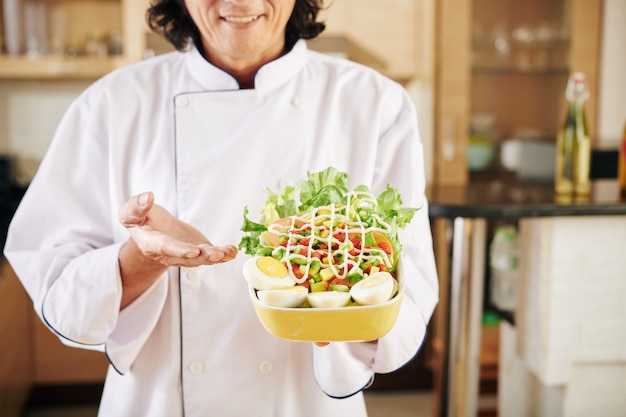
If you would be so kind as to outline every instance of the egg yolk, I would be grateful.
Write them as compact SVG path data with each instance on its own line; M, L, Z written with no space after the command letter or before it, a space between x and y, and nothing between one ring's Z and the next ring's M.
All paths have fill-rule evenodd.
M287 275L288 273L286 266L279 261L271 257L262 257L257 260L257 266L262 273L269 277L276 278L281 278Z

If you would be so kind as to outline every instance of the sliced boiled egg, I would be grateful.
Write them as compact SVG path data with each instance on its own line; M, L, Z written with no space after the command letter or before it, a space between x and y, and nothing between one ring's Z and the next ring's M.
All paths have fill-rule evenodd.
M353 285L350 290L350 294L355 301L362 305L370 305L382 303L390 299L394 292L394 282L395 280L392 275L387 272L377 272L365 278Z
M389 297L392 298L399 292L399 283L397 279L394 279L393 282L393 288L392 295Z
M287 268L284 264L272 257L268 256L254 256L245 262L243 269L243 275L249 285L258 290L266 290L293 287L296 283L289 274Z
M301 306L305 301L308 291L306 287L298 285L289 288L277 289L261 290L257 291L257 295L260 301L271 306L289 308L293 308Z
M307 295L307 299L311 307L318 308L334 308L343 307L347 305L350 300L350 296L349 292L341 291L321 291L319 292L312 292Z

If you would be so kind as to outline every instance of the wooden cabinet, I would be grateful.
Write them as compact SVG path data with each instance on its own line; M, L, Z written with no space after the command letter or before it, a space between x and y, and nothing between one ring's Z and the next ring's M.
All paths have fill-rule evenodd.
M473 48L472 79L470 91L472 113L492 113L495 117L495 141L517 136L521 133L529 134L543 140L554 141L565 110L565 89L570 72L581 71L585 73L591 95L587 107L587 116L591 132L595 131L598 88L599 43L600 31L601 3L597 1L576 1L566 0L515 2L499 2L496 8L492 0L474 0L473 11ZM507 47L498 52L498 42Z
M6 261L0 260L0 332L3 336L0 340L0 408L3 416L19 416L33 386L42 386L89 383L102 384L108 367L108 361L104 353L76 348L66 346L42 323L33 310L32 303L22 285Z
M435 66L434 175L433 182L437 184L465 184L470 178L467 163L467 148L470 131L470 117L476 113L488 113L494 115L496 127L496 142L522 131L532 132L543 139L554 140L564 111L565 99L564 95L568 74L579 70L586 74L591 97L587 104L588 123L593 137L596 130L602 0L534 0L523 2L512 0L442 0L437 2L435 17L437 38ZM553 61L541 56L542 50L560 51L561 57ZM539 41L546 28L558 32L548 41Z
M0 259L0 335L0 396L0 414L7 417L16 417L20 416L27 399L32 382L32 363L30 353L30 348L32 341L32 337L30 329L30 312L32 308L28 296L17 278L4 259Z
M18 2L21 6L16 33L18 49L9 48L7 25L0 24L5 30L3 53L0 56L0 78L11 79L95 79L116 68L142 59L146 44L145 27L145 12L148 2L144 0L38 0L27 2ZM40 36L28 28L34 24L45 29ZM7 15L8 10L1 10L1 15ZM28 9L34 5L39 8L35 10Z
M391 78L401 82L406 82L412 79L425 67L422 58L427 51L431 37L429 31L431 14L428 5L432 0L425 1L389 0L382 2L378 0L335 0L324 2L327 8L321 13L321 20L325 22L326 29L319 38L310 43L312 48L328 52L345 52L348 58L374 68ZM336 40L334 44L324 42Z
M94 383L100 384L104 381L108 365L108 360L103 352L65 346L40 320L33 312L31 316L32 339L32 380L34 385L48 385Z

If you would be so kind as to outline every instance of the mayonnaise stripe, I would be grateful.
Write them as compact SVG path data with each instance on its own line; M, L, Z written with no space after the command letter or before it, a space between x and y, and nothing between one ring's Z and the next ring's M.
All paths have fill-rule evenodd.
M289 225L285 233L284 226L273 223L268 228L268 232L278 236L286 236L286 243L281 261L287 265L289 273L296 283L301 284L305 282L309 275L312 262L317 259L315 246L321 244L327 245L326 259L321 259L332 271L338 278L345 278L351 269L368 261L377 260L388 268L392 268L392 261L384 251L378 248L364 248L366 234L376 231L388 234L391 230L391 226L374 213L370 215L374 225L370 227L361 219L360 211L377 205L377 200L371 193L353 191L348 193L346 204L335 204L319 207L299 216L291 216ZM291 267L291 263L295 258L305 262L302 278L297 278ZM349 236L360 236L361 249L355 248ZM335 263L335 257L341 255L341 263ZM282 246L273 249L273 255L277 254ZM300 243L303 239L308 239L305 246ZM341 239L337 239L334 235L339 232ZM304 225L297 228L296 223ZM355 255L351 254L353 250Z

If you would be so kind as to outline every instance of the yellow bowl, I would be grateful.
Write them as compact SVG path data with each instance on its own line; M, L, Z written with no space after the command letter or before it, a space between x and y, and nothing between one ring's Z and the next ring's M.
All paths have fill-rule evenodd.
M294 308L286 308L270 306L262 303L257 297L255 288L249 287L249 292L251 300L259 320L267 331L274 336L291 341L326 342L349 341L368 341L377 339L388 333L394 325L398 315L404 292L404 286L401 281L395 296L385 303L367 306L353 305L336 308L312 308L308 307Z

